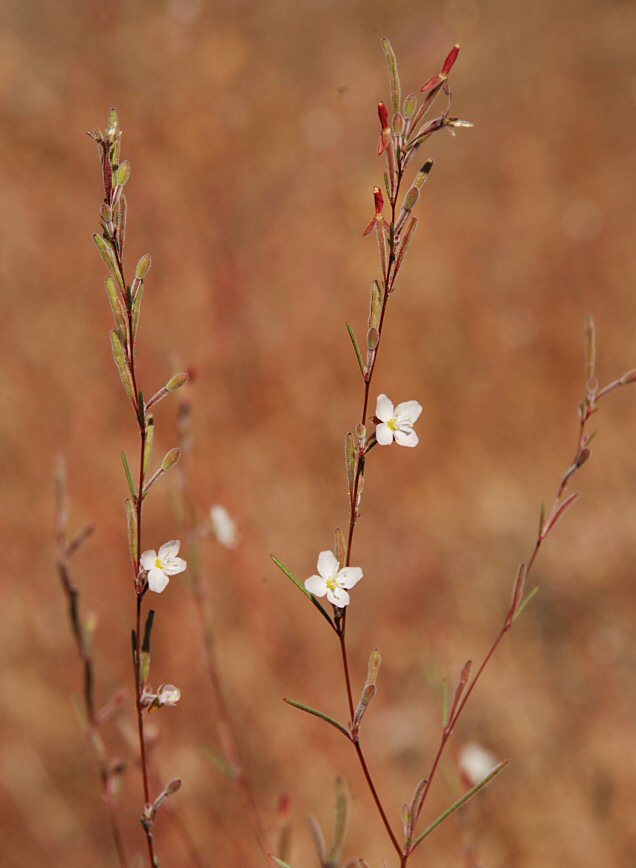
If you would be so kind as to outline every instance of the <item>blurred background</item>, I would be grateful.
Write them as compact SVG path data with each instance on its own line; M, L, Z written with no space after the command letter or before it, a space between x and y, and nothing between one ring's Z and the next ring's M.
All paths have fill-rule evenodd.
M282 703L287 695L346 719L337 644L320 618L268 559L273 551L303 579L348 513L341 444L360 413L361 384L343 323L364 332L369 281L378 274L374 241L360 236L372 213L371 188L381 179L376 102L389 97L380 37L393 40L406 94L436 72L454 41L463 46L453 77L454 112L476 125L455 138L440 134L420 153L437 161L419 207L420 225L391 306L373 391L423 403L418 450L376 450L370 457L353 561L365 570L348 615L351 664L359 688L373 646L384 654L379 691L363 726L369 760L393 823L430 763L439 738L442 680L453 681L466 658L481 659L504 618L516 566L532 548L542 500L549 502L576 445L577 404L584 393L583 322L589 312L597 318L600 379L605 382L635 366L636 6L621 0L563 2L318 0L97 2L3 0L0 36L3 333L2 390L3 542L0 788L5 866L110 866L116 863L93 755L72 708L82 680L54 562L52 475L55 453L66 454L75 529L91 521L97 530L71 563L84 609L98 618L94 649L98 703L130 682L129 637L134 618L119 453L135 454L135 428L110 355L103 266L91 240L102 194L95 146L84 132L104 125L111 104L119 109L132 176L128 189L128 260L152 252L139 340L139 370L148 393L183 364L196 374L182 396L191 404L194 441L186 464L200 515L224 503L238 524L242 541L232 552L211 541L201 550L224 685L264 824L275 848L277 803L289 796L293 868L317 865L305 819L311 811L332 834L335 774L343 774L353 797L345 857L365 857L372 868L396 863L351 750L333 730ZM609 398L594 421L593 458L576 480L584 495L543 551L534 576L541 590L499 652L454 736L424 821L429 821L462 792L456 759L461 746L472 741L513 763L461 816L450 819L412 859L413 868L426 865L538 868L634 865L636 542L636 392L627 389ZM203 755L206 746L219 750L214 701L187 579L179 577L157 598L152 682L175 682L184 694L179 708L160 712L152 761L160 780L183 776L184 787L155 829L162 866L210 865L263 866L249 828L243 796ZM135 761L131 696L104 734L110 753L128 760L120 816L130 863L143 853L140 780ZM147 505L144 548L182 534L169 494L177 476L158 487ZM166 400L157 411L157 454L176 444L176 401Z

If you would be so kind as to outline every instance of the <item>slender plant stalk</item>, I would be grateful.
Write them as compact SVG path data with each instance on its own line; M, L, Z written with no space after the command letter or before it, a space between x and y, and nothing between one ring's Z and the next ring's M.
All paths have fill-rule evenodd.
M108 810L110 828L120 868L128 868L128 862L119 825L116 796L120 777L123 771L123 762L109 760L103 740L98 730L117 710L123 700L123 694L118 694L99 712L95 711L94 690L94 663L90 650L90 627L82 620L78 588L72 583L69 561L94 530L88 525L70 542L67 537L67 504L66 475L64 461L60 455L55 472L55 498L56 504L55 531L57 554L57 569L63 591L67 599L70 625L83 674L82 707L82 722L98 765L103 798Z
M137 262L133 282L127 283L124 266L124 254L127 208L124 188L130 177L130 164L120 160L121 132L116 110L110 112L107 133L98 130L91 136L97 143L103 179L104 197L100 210L102 236L93 236L99 252L109 271L106 287L116 326L111 335L113 354L125 392L132 406L139 435L139 467L136 487L124 453L122 459L131 497L126 501L130 552L133 568L132 583L135 599L135 626L132 633L133 671L135 702L144 806L141 822L145 833L149 864L154 868L159 864L154 848L153 827L157 810L167 797L177 791L181 784L179 780L171 781L153 803L150 795L148 758L144 727L144 712L150 701L146 693L150 662L150 637L154 612L149 612L142 641L143 598L149 587L148 573L141 564L142 546L143 505L150 490L158 480L179 458L179 450L175 449L166 454L159 469L151 477L147 476L151 454L155 419L148 411L164 397L185 383L187 374L176 374L146 402L139 387L136 364L136 343L145 279L151 265L150 255L146 254ZM164 562L157 558L154 566L167 581L167 576L186 567L172 561L166 574ZM173 687L172 692L177 696L168 703L173 704L178 700L178 692ZM163 701L154 696L159 708ZM161 591L164 585L152 588Z
M401 868L405 868L413 852L437 827L507 766L508 760L503 761L492 774L453 804L417 836L416 826L433 784L447 744L472 694L501 642L534 594L525 594L526 583L544 542L579 495L566 495L570 481L590 456L591 436L587 434L587 425L602 399L624 385L636 381L636 371L631 371L599 391L595 374L596 354L594 324L590 316L586 325L586 396L579 408L579 428L575 456L560 482L551 512L547 518L542 510L538 534L527 563L521 564L514 583L512 600L502 627L472 679L470 660L463 668L429 773L418 785L411 804L404 807L404 840L401 844L390 822L362 748L359 734L360 724L369 702L375 694L380 655L376 648L369 659L369 672L359 704L355 707L346 642L347 608L334 605L332 619L308 588L316 588L327 594L334 587L352 587L361 576L344 575L340 586L341 566L351 568L352 550L364 483L367 456L377 443L377 432L368 437L369 401L390 298L396 288L396 281L416 226L416 218L411 214L433 164L429 160L422 166L399 206L398 201L407 166L420 144L438 130L472 126L467 122L449 116L450 94L446 80L458 56L458 45L451 50L440 72L422 85L423 101L418 108L416 96L410 95L402 103L396 58L387 39L383 43L391 85L392 117L383 102L378 107L381 130L379 153L386 156L385 186L391 214L388 221L383 217L384 199L378 186L374 190L375 214L363 235L376 234L383 284L372 283L366 360L365 364L352 327L347 327L363 380L362 409L355 432L347 435L345 442L346 465L349 488L349 517L346 545L341 530L336 531L335 576L324 572L307 580L304 587L276 557L272 559L321 612L338 636L350 723L348 728L321 712L294 701L287 702L324 720L345 734L353 745L366 782L392 846L399 858ZM449 106L439 117L425 123L427 113L440 92L448 96ZM385 425L389 432L401 430L396 416ZM376 424L386 421L370 417Z
M200 521L187 469L187 460L181 460L178 469L178 482L179 512L189 544L190 583L205 656L206 670L218 712L217 729L231 779L235 781L242 792L247 806L249 821L262 857L271 865L269 857L270 849L266 833L261 818L251 779L247 773L239 737L226 697L215 651L214 627L205 578L202 574L198 550L201 538L210 532ZM179 403L177 421L181 454L185 457L190 450L191 438L191 405L183 398Z

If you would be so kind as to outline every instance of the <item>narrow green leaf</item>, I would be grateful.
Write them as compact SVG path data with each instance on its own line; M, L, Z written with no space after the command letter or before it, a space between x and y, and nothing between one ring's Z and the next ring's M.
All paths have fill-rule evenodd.
M218 771L229 778L233 779L235 776L232 768L229 762L222 756L211 748L207 747L202 750L207 759L216 767Z
M101 257L109 270L116 284L123 293L125 290L121 274L117 262L116 256L111 244L101 236L94 234L93 237Z
M121 454L121 458L124 469L130 492L132 496L134 502L136 499L136 492L135 487L129 465L126 457L124 452L122 450Z
M269 858L273 861L275 865L279 866L279 868L291 868L291 866L286 862L271 854L269 854Z
M510 760L506 759L498 764L486 777L472 788L446 810L418 836L411 847L411 851L414 849L446 819L462 806L489 783L509 764Z
M146 429L143 462L143 473L145 478L147 473L151 458L154 439L154 416L150 415L146 419Z
M155 610L149 610L145 624L141 658L141 679L143 685L148 681L150 669L151 657L151 637L155 614Z
M307 820L310 830L318 858L320 862L321 866L323 866L327 859L327 854L324 834L319 822L315 816L311 814L307 816Z
M111 331L111 342L113 357L119 372L123 387L133 406L136 408L136 397L131 373L125 351L120 338L116 331Z
M288 698L284 698L284 701L291 706L317 717L325 721L344 734L348 740L352 740L349 731L341 724L325 713Z
M519 605L513 617L513 622L516 621L530 601L535 597L539 590L539 586L535 586L535 588L533 588Z
M123 342L127 340L128 326L127 315L121 295L117 290L115 283L111 276L107 276L105 283L105 288L111 307L117 329Z
M315 606L329 623L331 627L335 630L335 626L332 619L323 607L313 595L307 590L302 582L273 554L270 554L270 558L278 567Z
M355 334L351 325L347 321L346 326L361 372L364 377L365 371L364 364L359 347Z
M396 58L390 42L388 38L384 37L381 41L388 69L390 81L392 105L394 114L400 112L401 104L401 90Z
M133 340L136 340L140 317L141 305L143 293L143 284L141 284L138 289L132 302L132 318Z
M449 721L450 707L450 698L448 682L445 678L442 684L442 691L443 713L443 718L442 725L444 729L447 726Z
M137 565L138 550L137 545L137 518L135 509L129 497L124 501L127 520L128 536L129 550L133 565Z
M346 832L349 810L349 793L345 782L343 778L339 776L335 778L336 812L334 832L334 841L330 856L330 860L336 864L340 861L341 851Z
M115 221L117 229L117 235L120 253L123 256L125 246L126 230L127 202L126 197L122 192L117 203L115 217Z
M353 434L350 432L346 434L345 443L345 460L347 481L348 483L349 498L353 509L354 507L353 500L355 481L356 451Z
M595 324L594 319L592 315L587 315L585 325L585 361L586 383L588 389L593 388L596 383L596 347Z

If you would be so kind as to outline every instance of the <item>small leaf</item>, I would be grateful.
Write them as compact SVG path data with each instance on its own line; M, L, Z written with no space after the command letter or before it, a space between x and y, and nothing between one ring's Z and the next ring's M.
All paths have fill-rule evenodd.
M538 586L532 589L528 594L522 601L518 607L513 617L513 622L516 621L530 601L535 597L539 590Z
M130 555L134 566L137 566L138 559L137 536L137 518L135 509L129 497L124 501L127 519L128 539Z
M294 584L312 603L329 623L331 627L335 630L335 626L331 618L323 607L313 595L307 590L302 582L274 555L270 553L270 558L278 567Z
M134 502L136 499L136 492L135 487L132 476L127 459L124 452L122 450L121 454L121 458L125 473L131 495Z
M404 117L408 120L411 120L415 114L417 107L417 99L416 95L411 93L405 98L403 110Z
M137 290L132 303L132 316L133 340L136 340L140 317L141 306L143 294L143 283Z
M388 38L385 37L381 40L389 74L393 112L399 114L401 105L401 90L396 58L390 42Z
M585 365L586 383L589 389L594 390L596 386L596 347L595 324L593 316L589 315L586 319L585 330Z
M155 425L154 420L154 416L150 415L146 418L145 431L145 437L143 463L143 473L145 478L147 473L151 458L154 439L154 429Z
M111 244L101 236L94 234L93 238L100 254L111 274L116 284L123 294L125 290L121 273L118 265L116 256Z
M235 775L231 765L226 759L211 748L207 747L202 751L207 758L217 769L220 772L229 778L234 779Z
M306 712L323 720L331 725L345 735L348 740L351 740L349 731L341 724L325 713L288 698L284 698L284 702L293 707Z
M347 321L346 325L347 329L361 372L364 376L366 372L365 371L364 364L357 341L355 334L351 325Z
M379 331L382 307L382 298L380 286L376 280L373 280L370 288L370 299L368 323L368 329L374 328Z
M350 431L346 436L345 441L345 457L346 471L350 501L353 505L353 499L355 480L356 456L356 449L353 435Z
M134 408L137 408L136 397L131 372L129 366L127 357L119 336L116 331L111 331L111 344L114 360L118 369L123 387Z
M148 680L150 670L151 654L151 637L155 614L155 610L149 610L145 624L144 635L142 646L141 661L141 683L145 684Z
M115 177L116 182L118 186L124 187L130 178L131 172L131 168L130 164L126 159L118 167Z
M481 781L454 803L421 833L414 842L411 848L411 852L416 847L448 817L461 807L489 783L509 764L510 760L506 759L500 763Z
M443 712L443 716L442 725L444 729L447 726L449 721L450 705L450 696L449 691L448 682L445 678L442 683L442 692Z
M115 216L115 220L120 253L123 257L125 247L126 229L127 203L126 196L122 193L116 205Z
M271 859L274 864L278 866L278 868L291 868L291 866L286 862L271 854L269 854L269 858Z
M327 859L326 845L323 831L316 817L311 814L307 816L307 820L312 836L320 864L323 866Z
M141 281L145 279L151 267L152 262L150 254L144 254L139 260L136 266L135 275L137 280Z
M114 282L111 276L107 276L105 283L105 288L111 307L117 330L122 341L125 342L127 338L128 330L127 312L120 294L117 290Z
M334 532L334 552L336 559L340 565L344 565L346 561L346 548L344 536L342 529L338 527Z
M336 812L334 832L334 842L330 854L330 860L336 864L340 861L342 847L346 833L349 809L349 803L350 799L348 790L345 782L343 778L339 776L335 778Z
M381 657L379 649L374 649L371 653L368 663L368 672L367 677L358 706L355 712L352 728L355 732L359 727L369 702L375 697L377 677L381 663Z

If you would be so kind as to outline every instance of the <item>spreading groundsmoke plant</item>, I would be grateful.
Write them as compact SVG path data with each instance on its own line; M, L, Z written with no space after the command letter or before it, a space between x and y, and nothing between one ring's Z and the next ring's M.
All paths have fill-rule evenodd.
M437 817L430 818L423 828L421 821L446 748L470 698L497 648L538 589L527 586L541 547L579 495L570 491L571 480L591 456L588 424L603 399L621 387L636 380L636 371L631 371L600 389L596 377L596 344L593 318L586 320L585 363L586 393L578 408L579 426L573 458L559 483L551 509L541 508L538 532L527 560L519 564L501 627L480 665L475 667L469 659L461 669L452 695L445 691L441 732L430 765L401 809L402 829L395 828L368 764L360 729L377 688L381 657L379 649L371 649L366 679L357 689L349 662L347 643L347 618L365 616L355 605L355 587L359 581L372 582L382 567L376 563L364 576L361 568L353 565L353 546L371 451L375 452L371 462L381 466L383 450L375 447L416 447L420 439L415 427L424 408L416 399L402 400L399 384L390 390L401 400L397 405L384 393L375 394L374 375L390 308L398 286L398 278L418 223L414 212L433 165L431 159L424 162L409 183L407 170L422 146L434 133L472 127L471 123L451 115L450 73L458 58L459 46L454 45L439 71L420 87L420 101L412 92L403 98L396 58L388 39L382 40L390 81L390 107L379 102L380 137L378 155L385 157L384 194L378 185L373 190L374 213L362 235L375 237L379 256L379 276L371 281L366 337L362 347L351 324L346 325L360 373L362 398L357 424L345 435L344 446L349 512L347 525L335 528L333 549L319 552L316 573L302 582L278 557L271 555L275 563L313 604L333 633L339 648L346 700L346 723L302 702L286 698L288 704L324 721L350 742L400 868L404 868L431 833L503 771L511 760L498 760L476 744L460 755L461 775L469 789ZM310 822L321 868L339 865L348 811L347 789L340 778L336 784L336 832L333 846L328 849L320 826L313 817ZM428 115L439 100L445 101L441 111L430 120ZM368 864L362 859L348 863L348 868L363 868ZM404 460L417 460L417 454L404 454ZM287 864L275 857L277 865Z
M403 783L411 789L401 809L401 829L388 818L398 813L381 798L382 787L370 770L363 738L364 721L377 690L381 656L379 648L370 648L366 675L353 671L349 661L347 620L365 618L355 598L358 583L376 583L378 595L385 592L378 580L381 564L358 566L366 560L353 547L369 468L380 470L387 449L398 450L402 461L418 461L426 409L426 396L409 394L397 383L379 383L375 372L392 305L399 304L399 276L417 228L417 212L433 163L420 157L423 144L434 134L472 127L471 123L452 115L449 78L460 53L457 45L450 50L439 72L426 80L417 93L403 95L394 51L387 39L381 40L389 72L390 101L378 103L379 133L378 153L385 165L383 183L372 190L372 215L361 235L378 250L378 270L370 285L365 339L359 342L353 325L346 324L360 378L360 400L343 443L348 510L347 520L335 529L333 543L316 540L316 574L301 579L274 554L272 560L312 605L333 636L344 687L341 720L294 698L285 702L327 724L351 745L396 864L405 868L435 830L499 775L508 764L472 741L459 753L459 768L466 792L437 816L428 814L428 798L439 776L446 749L469 700L499 646L537 591L530 579L542 546L577 499L572 482L591 454L589 423L606 397L636 380L632 370L601 388L596 377L596 343L594 321L588 316L585 327L585 393L578 409L578 428L573 456L558 483L551 507L541 508L538 529L528 555L515 571L510 602L505 605L501 625L479 665L468 660L456 677L454 691L446 690L438 742L420 779ZM260 862L291 868L289 802L282 797L277 817L267 821L242 757L241 729L247 722L234 720L226 699L214 645L213 602L201 566L200 545L207 537L230 549L239 543L239 532L227 509L218 502L202 511L197 506L183 461L172 471L176 529L168 527L162 539L147 541L143 534L145 501L191 446L189 400L180 398L177 415L179 446L169 450L153 470L155 407L186 384L189 375L177 372L159 389L146 392L139 381L136 360L143 294L151 265L150 255L143 255L131 273L125 267L127 203L125 189L131 174L130 164L121 158L121 130L117 112L111 109L106 130L90 134L97 144L104 193L99 212L101 231L93 237L106 269L105 287L114 322L110 337L113 356L138 441L136 461L121 453L128 546L131 563L130 582L132 619L131 644L140 800L139 814L149 866L160 865L153 832L159 812L173 819L186 846L189 865L218 865L217 856L208 848L202 853L193 843L170 798L182 787L179 778L155 785L158 766L151 772L146 724L148 715L178 706L182 693L176 684L151 682L151 650L155 613L147 604L153 593L170 593L173 577L180 576L191 590L212 695L219 750L209 747L208 756L241 789ZM125 706L125 690L118 690L104 705L97 704L92 649L94 618L84 614L71 569L73 556L93 532L90 526L70 535L65 466L61 458L55 472L57 570L67 602L70 625L82 673L82 695L77 712L95 754L116 855L122 868L131 864L124 849L119 803L125 761L108 753L102 730ZM329 845L316 818L308 818L321 868L337 868L342 864L350 798L342 776L335 783L336 823ZM362 858L346 863L347 868L363 868L369 864ZM243 830L226 829L230 840Z

